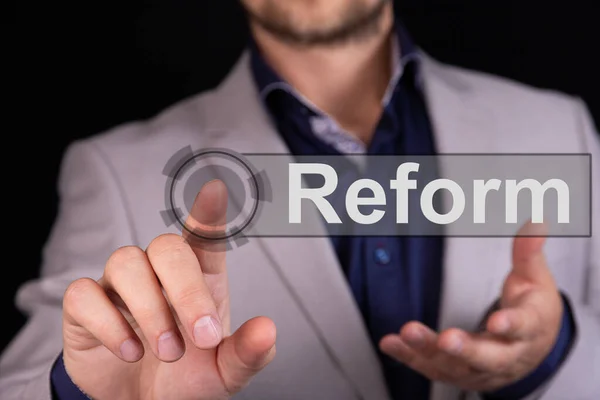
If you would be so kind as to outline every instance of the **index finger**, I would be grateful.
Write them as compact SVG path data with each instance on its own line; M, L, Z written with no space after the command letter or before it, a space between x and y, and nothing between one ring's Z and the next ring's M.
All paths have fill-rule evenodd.
M224 273L226 269L225 259L226 243L225 239L228 196L225 184L219 180L212 180L204 185L196 197L189 215L186 220L182 235L189 243L197 257L203 272L210 275Z

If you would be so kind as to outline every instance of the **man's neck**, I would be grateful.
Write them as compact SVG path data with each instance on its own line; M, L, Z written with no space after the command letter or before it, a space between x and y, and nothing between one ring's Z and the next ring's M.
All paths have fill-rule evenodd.
M334 119L341 127L354 135L365 143L369 143L382 113L382 101L391 78L393 14L392 8L388 7L381 19L378 31L366 38L330 47L299 47L280 40L254 23L251 27L254 38L264 58L280 76L306 98Z

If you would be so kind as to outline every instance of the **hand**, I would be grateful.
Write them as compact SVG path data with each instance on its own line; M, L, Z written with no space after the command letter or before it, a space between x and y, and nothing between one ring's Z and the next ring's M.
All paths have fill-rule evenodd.
M403 327L399 334L387 335L379 342L382 351L431 379L452 384L464 390L481 391L492 391L515 382L531 373L549 354L557 338L562 319L563 302L544 257L543 250L545 232L543 226L528 223L521 230L513 245L513 263L512 270L505 281L500 301L500 309L492 313L486 322L486 331L479 333L471 333L458 329L449 329L438 334L418 322L410 322Z
M63 330L65 367L73 382L91 397L100 400L138 399L181 400L226 399L243 388L249 380L272 360L275 354L275 326L271 320L261 317L250 320L230 336L230 314L224 243L199 246L198 239L186 232L183 236L168 234L157 237L145 251L135 247L126 247L116 250L108 260L102 278L97 282L90 279L81 279L74 282L66 290L63 302ZM202 187L185 226L195 229L210 226L217 230L224 226L227 204L227 190L221 181L213 181Z

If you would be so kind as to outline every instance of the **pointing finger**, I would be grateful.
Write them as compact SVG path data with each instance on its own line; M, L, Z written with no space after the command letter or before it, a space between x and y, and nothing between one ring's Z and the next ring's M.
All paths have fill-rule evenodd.
M213 180L204 185L196 197L189 216L186 221L183 236L191 245L200 263L202 270L205 274L219 274L225 272L225 257L226 243L224 239L226 233L228 193L225 184L219 180Z

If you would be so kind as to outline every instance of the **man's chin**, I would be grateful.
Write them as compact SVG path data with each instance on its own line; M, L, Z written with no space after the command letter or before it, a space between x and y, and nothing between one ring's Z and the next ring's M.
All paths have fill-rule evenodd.
M376 4L369 6L359 3L354 3L345 12L346 18L340 19L337 24L326 27L322 24L318 25L311 21L304 23L298 20L298 16L291 16L291 12L277 7L277 3L273 2L271 7L266 7L260 12L256 12L248 8L246 10L251 21L258 26L280 40L296 45L309 46L314 45L329 46L368 37L375 34L379 31L381 21L387 7L391 5L391 0L379 0Z

